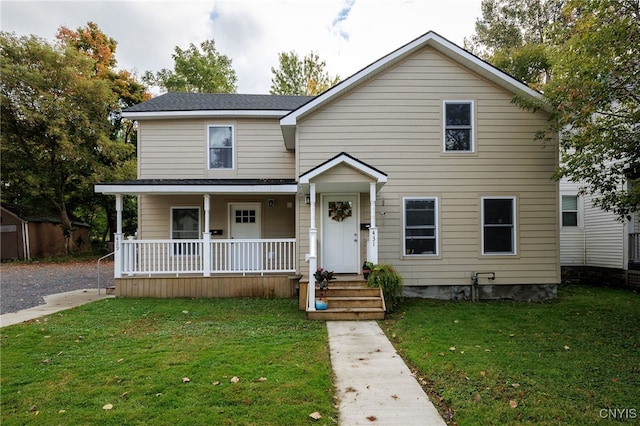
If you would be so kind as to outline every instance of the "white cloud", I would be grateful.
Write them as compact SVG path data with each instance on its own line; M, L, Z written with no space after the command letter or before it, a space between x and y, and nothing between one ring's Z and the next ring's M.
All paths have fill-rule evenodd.
M65 1L45 0L3 0L0 4L1 30L15 32L20 35L33 34L52 40L61 25L76 29L93 20L107 35L119 42L116 54L119 67L140 72L173 67L172 54L176 45L185 48L191 43L198 45L205 40L214 38L218 51L231 58L238 77L238 92L243 93L268 93L271 77L271 67L277 67L278 52L294 50L302 57L313 50L326 62L330 73L346 77L431 29L461 46L464 37L473 34L475 19L480 16L480 0L265 0L173 1L151 0L121 1L105 0Z

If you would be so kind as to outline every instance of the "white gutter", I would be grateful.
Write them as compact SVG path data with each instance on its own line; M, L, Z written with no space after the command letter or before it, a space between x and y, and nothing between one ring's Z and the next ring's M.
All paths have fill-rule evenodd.
M291 112L290 110L193 110L189 111L157 111L135 112L123 112L122 117L132 120L151 119L184 118L228 117L244 117L267 118L279 118Z
M297 184L274 185L147 185L97 184L94 189L95 193L112 194L201 194L205 193L212 194L220 193L227 194L279 194L293 194L297 193L298 188Z

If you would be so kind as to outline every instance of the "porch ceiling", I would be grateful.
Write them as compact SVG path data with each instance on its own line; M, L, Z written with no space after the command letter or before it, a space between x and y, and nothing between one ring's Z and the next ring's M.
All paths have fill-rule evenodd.
M296 180L291 179L138 179L140 180L95 184L94 192L113 195L118 194L129 194L133 195L142 194L185 195L190 194L267 194L278 195L295 194L298 188Z

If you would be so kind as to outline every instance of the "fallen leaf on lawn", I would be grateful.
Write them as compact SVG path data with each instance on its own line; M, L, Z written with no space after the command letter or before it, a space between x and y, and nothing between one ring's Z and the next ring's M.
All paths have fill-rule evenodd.
M192 323L191 321L187 321L186 320L185 325L188 325Z
M190 312L186 310L183 310L182 312L183 314L187 314Z
M187 377L183 377L182 380L183 384L184 383L190 382L190 379Z
M448 349L453 352L457 349L453 346L452 346Z
M124 398L127 397L127 396L129 392L127 391L123 392L120 396L120 398Z
M158 397L162 395L162 393L158 392L160 393L156 393L155 396Z
M309 417L313 418L314 420L318 420L323 417L321 415L319 412L314 412L310 414Z
M66 413L66 410L62 409L57 412L60 414L62 414Z
M512 383L512 387L517 388L521 385L518 383Z
M257 382L263 382L267 381L267 378L265 377L259 377L261 378L257 379Z
M440 355L438 356L442 356L442 357L446 355L442 352L438 354Z
M47 339L51 337L50 335L45 335L44 338Z
M42 363L50 363L50 359L48 358L47 358L43 360Z
M102 407L103 410L109 410L113 409L113 404L107 404Z
M460 351L460 354L464 354L466 352L464 351Z
M216 381L212 383L215 387L216 386L220 385L220 381Z
M473 397L473 401L476 402L480 402L482 398L480 394L478 393L476 393Z
M615 383L619 380L615 377L612 377L611 380L614 384Z
M484 377L486 376L486 372L485 371L481 371L480 374L483 378Z
M565 345L562 347L566 350L569 350L571 348L569 346Z
M233 383L237 383L241 380L236 376L235 376L231 378L230 382Z
M119 363L120 363L124 361L124 360L125 359L121 358L116 361Z
M491 350L489 349L485 349L485 352L491 352Z
M37 407L36 405L32 405L30 408L30 411L33 412L37 411Z
M515 408L519 405L518 404L515 400L511 400L510 399L509 404L511 407L511 408Z

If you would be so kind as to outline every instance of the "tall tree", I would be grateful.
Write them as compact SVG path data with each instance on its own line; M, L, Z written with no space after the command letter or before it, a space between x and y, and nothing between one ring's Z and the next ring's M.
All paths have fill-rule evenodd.
M201 93L235 93L237 89L237 77L232 65L232 59L217 51L214 40L208 40L201 43L199 48L192 43L185 51L176 45L173 56L174 66L173 70L164 69L154 74L150 71L146 72L142 80L148 84L158 86L163 90L170 91Z
M566 0L483 0L481 4L482 17L476 20L475 34L465 41L466 48L506 72L538 90L549 79L551 66L549 47L555 31L564 20L561 12Z
M292 51L288 53L282 52L278 55L279 61L279 67L276 71L272 66L271 71L273 75L270 94L289 95L307 95L312 96L321 93L339 82L340 80L339 76L331 77L326 70L326 62L320 59L317 53L311 52L303 58L301 60L296 52Z
M89 21L86 26L72 30L64 26L59 28L56 38L65 45L79 51L93 60L95 65L95 77L107 81L118 102L109 112L110 138L121 152L117 159L101 156L97 160L105 162L103 167L95 170L93 178L95 182L113 181L134 179L137 172L136 164L137 128L133 121L121 118L121 110L152 98L146 86L137 80L136 76L125 70L117 70L116 52L117 42L101 31L95 23ZM91 224L96 235L103 239L112 236L115 231L116 223L115 205L111 196L91 192L83 193L83 199L75 205L74 214ZM135 199L125 199L124 208L130 210L130 214L124 215L124 232L134 233L136 228Z
M106 80L94 78L95 62L71 47L51 45L44 40L31 36L20 37L4 32L0 34L0 46L2 79L0 86L3 172L2 183L7 193L18 201L23 200L34 206L44 203L54 209L60 218L63 231L70 249L72 228L68 202L92 187L90 177L107 162L96 162L96 157L104 157L116 162L120 152L109 137L109 115L117 101Z
M571 0L563 12L568 24L556 41L552 56L553 78L544 88L544 98L554 109L550 131L561 131L561 148L565 154L557 175L585 184L585 192L595 195L597 205L618 215L622 219L640 209L640 182L638 173L630 174L629 169L640 167L640 40L640 0ZM630 187L622 187L628 177L631 181Z

